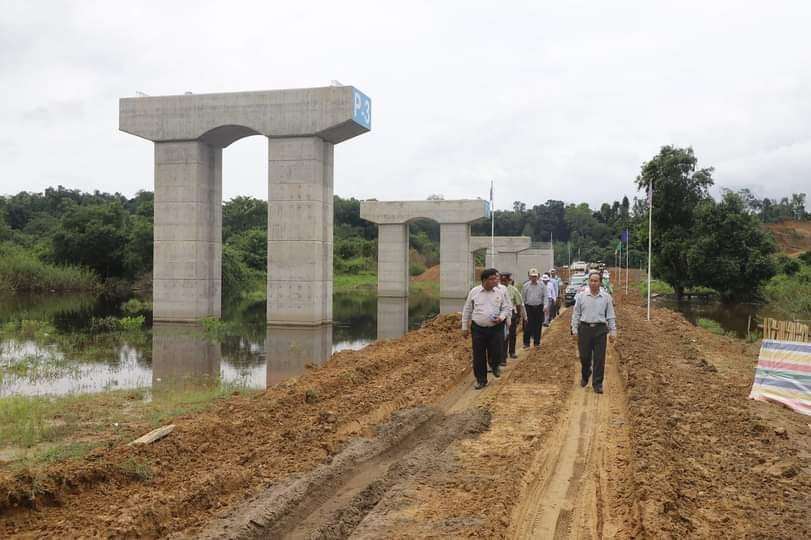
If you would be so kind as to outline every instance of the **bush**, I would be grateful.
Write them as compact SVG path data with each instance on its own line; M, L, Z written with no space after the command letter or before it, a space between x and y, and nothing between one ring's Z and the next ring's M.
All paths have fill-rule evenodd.
M416 276L420 275L426 271L426 266L418 261L411 261L409 268L409 272L411 276Z
M792 258L784 254L779 254L776 259L777 272L791 276L795 274L801 269L802 265L800 261Z
M811 320L811 266L803 265L800 270L793 275L779 274L771 279L764 288L765 295L769 302L770 307L782 314L781 316L790 319Z
M0 290L19 292L74 291L87 291L95 289L98 285L98 280L94 272L85 268L73 266L63 266L45 263L32 254L21 248L8 244L0 244Z
M152 309L150 302L144 302L134 296L121 306L124 313L131 315L136 315L151 311Z
M137 316L125 317L118 320L118 328L123 331L137 331L142 329L145 322L145 318L142 314Z

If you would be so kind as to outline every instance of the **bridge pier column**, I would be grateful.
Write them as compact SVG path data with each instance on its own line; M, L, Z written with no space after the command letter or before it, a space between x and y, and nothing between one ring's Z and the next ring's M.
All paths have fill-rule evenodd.
M379 224L378 229L378 297L407 297L409 293L409 232L407 223L398 223L396 224Z
M472 255L470 249L470 225L466 223L440 223L440 298L445 299L465 299L468 294L469 270L472 264Z
M220 317L221 301L222 150L199 141L155 142L154 246L153 291L153 316L156 321L191 321L205 317Z
M333 144L314 136L289 138L269 138L268 194L268 270L267 293L267 325L318 325L332 321L333 233Z

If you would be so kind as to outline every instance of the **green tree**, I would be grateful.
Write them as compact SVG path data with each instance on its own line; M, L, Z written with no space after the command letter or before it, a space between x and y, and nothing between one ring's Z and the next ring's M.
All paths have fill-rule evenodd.
M664 145L656 156L642 166L641 174L635 179L638 189L647 190L653 186L653 274L671 285L679 298L691 284L691 275L687 255L693 239L693 230L695 223L695 210L699 203L710 199L708 189L713 183L712 168L696 169L697 159L691 147L687 149Z
M53 257L56 262L89 267L102 277L121 277L124 273L124 252L127 240L126 226L127 222L127 213L118 202L87 206L74 206L62 217L59 229L54 233L52 242Z
M762 284L775 274L776 268L772 255L776 249L772 237L763 230L758 219L747 212L745 202L735 193L727 192L718 205L710 199L701 201L695 213L696 222L687 255L687 260L693 283L716 289L724 302L749 300L756 297Z
M226 202L223 206L223 230L222 235L223 241L226 241L233 235L245 232L251 229L267 229L268 219L268 209L267 202L252 197L244 196L238 196Z

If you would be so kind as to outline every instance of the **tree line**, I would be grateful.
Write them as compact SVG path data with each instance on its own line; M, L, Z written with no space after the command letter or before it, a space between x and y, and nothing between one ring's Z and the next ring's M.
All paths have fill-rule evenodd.
M692 149L666 146L642 167L636 182L642 196L606 202L594 210L586 203L574 204L552 199L532 206L516 200L510 210L495 211L495 234L501 236L530 236L533 242L554 242L557 266L575 259L611 262L623 229L631 232L631 266L644 263L647 252L647 206L644 191L653 184L654 275L670 283L679 295L692 286L707 286L719 291L724 298L752 295L759 285L780 270L771 236L759 225L782 219L810 219L805 209L805 194L793 194L778 201L759 199L748 190L725 192L718 203L708 194L713 182L713 168L697 168L697 159ZM59 186L40 193L23 192L0 197L0 248L5 262L0 265L0 288L9 288L10 280L1 277L17 264L12 288L26 291L25 276L38 263L57 271L82 268L103 280L134 281L152 274L154 194L143 190L132 197L95 191L91 193ZM223 288L224 292L264 288L267 256L267 201L241 195L223 203ZM377 226L360 218L360 200L334 196L334 269L336 274L376 273ZM434 221L418 220L410 225L412 275L439 262L439 226ZM490 220L484 219L471 225L474 235L490 235ZM59 288L51 278L46 284L27 288Z

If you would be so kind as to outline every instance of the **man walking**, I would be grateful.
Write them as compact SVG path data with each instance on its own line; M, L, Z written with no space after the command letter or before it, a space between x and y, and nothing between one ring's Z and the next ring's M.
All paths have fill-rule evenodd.
M475 389L480 389L485 387L487 383L487 365L488 361L495 377L500 377L500 366L504 337L505 321L510 317L511 307L505 295L501 290L497 289L499 282L498 271L492 268L484 270L481 274L481 285L474 287L468 294L462 313L462 333L466 338L469 333L472 337L473 359L473 368L476 381Z
M512 313L505 342L504 353L504 357L505 361L508 354L510 358L517 358L515 347L516 347L516 339L518 320L525 319L524 312L523 298L520 292L512 283L511 272L503 272L501 275L501 284L506 287L509 300L512 306Z
M559 314L560 308L562 301L562 295L561 291L563 290L562 284L563 285L561 278L557 274L556 270L554 267L550 269L551 279L556 285L556 296L557 300L554 309L554 313L552 317L553 319Z
M555 315L555 309L557 298L556 283L550 279L549 273L544 273L541 280L547 289L547 293L549 300L549 309L544 322L544 326L548 327Z
M613 344L617 332L615 315L612 298L608 292L601 288L601 276L599 271L592 271L589 275L588 288L578 293L573 310L571 322L572 333L577 340L581 367L581 388L586 386L592 373L593 363L593 388L595 393L602 394L607 334Z
M540 274L537 269L532 268L529 273L530 280L524 284L522 292L527 320L525 327L523 340L524 348L529 349L531 339L535 347L540 347L541 339L541 327L548 312L548 300L547 289L545 285L539 281Z

